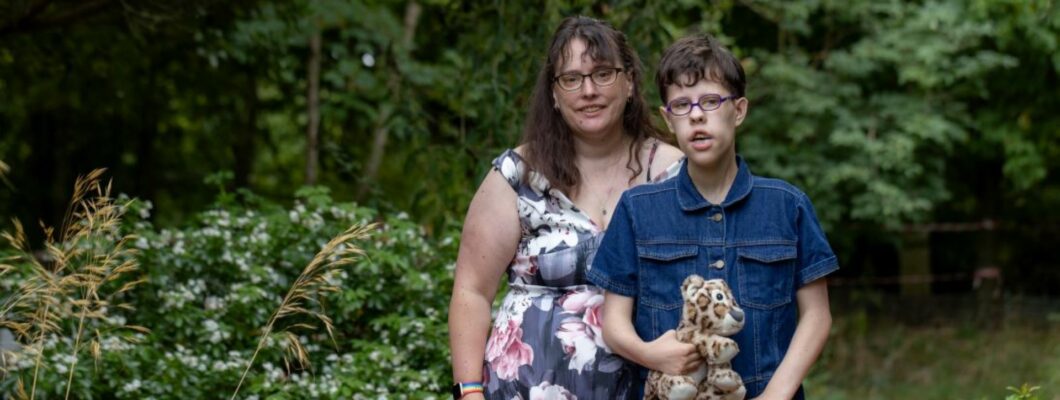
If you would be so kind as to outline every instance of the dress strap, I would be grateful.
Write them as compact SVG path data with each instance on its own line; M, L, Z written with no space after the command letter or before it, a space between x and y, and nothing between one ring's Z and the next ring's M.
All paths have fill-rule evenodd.
M646 182L650 183L652 180L651 168L653 163L654 157L659 146L659 140L654 140L654 141L649 154L647 172L646 178Z

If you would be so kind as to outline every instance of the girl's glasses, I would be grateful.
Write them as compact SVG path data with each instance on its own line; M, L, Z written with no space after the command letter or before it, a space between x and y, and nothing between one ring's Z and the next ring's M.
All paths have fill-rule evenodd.
M666 109L669 114L676 116L684 116L692 112L693 107L699 107L702 111L707 112L720 108L724 101L739 98L734 95L724 97L717 94L707 94L700 97L696 103L687 98L680 98L673 100L666 105Z

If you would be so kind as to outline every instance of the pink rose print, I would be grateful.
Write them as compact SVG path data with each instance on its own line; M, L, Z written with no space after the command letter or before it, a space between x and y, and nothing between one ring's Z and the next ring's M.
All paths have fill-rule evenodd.
M572 314L582 314L581 320L590 330L589 334L591 338L597 346L611 352L602 338L602 331L601 310L604 300L604 296L596 292L585 290L586 291L573 292L561 297L559 301L564 310Z
M511 380L517 377L518 368L523 365L529 365L533 359L533 349L522 341L523 331L514 320L509 320L505 326L495 327L486 348L486 360L495 371L500 379Z
M529 395L531 400L577 400L577 397L571 393L564 387L557 385L553 385L546 381L544 381L539 385L531 388Z

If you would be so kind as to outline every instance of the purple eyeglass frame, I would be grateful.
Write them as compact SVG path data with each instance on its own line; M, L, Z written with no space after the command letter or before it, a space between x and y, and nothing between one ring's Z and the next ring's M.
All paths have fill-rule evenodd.
M694 107L699 107L703 112L707 112L715 110L721 107L725 101L739 98L740 96L735 95L725 96L721 96L717 94L709 93L701 96L694 102L690 105L689 112L684 114L679 115L674 113L671 108L670 102L665 105L668 113L675 116L684 116L689 115ZM702 99L709 96L716 96L719 98L718 107L708 110L701 105Z

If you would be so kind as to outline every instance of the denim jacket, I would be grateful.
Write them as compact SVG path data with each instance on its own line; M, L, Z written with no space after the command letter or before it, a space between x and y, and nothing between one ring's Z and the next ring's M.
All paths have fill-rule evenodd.
M733 367L742 377L750 399L762 392L786 353L797 324L797 307L795 296L797 289L838 269L837 260L820 226L808 196L784 181L753 176L742 157L737 157L738 173L723 204L711 204L697 190L688 174L687 161L677 176L664 182L638 186L623 194L588 273L588 280L608 291L635 299L634 327L645 342L654 340L670 329L676 329L682 312L681 284L688 275L699 274L705 279L726 279L747 319L744 328L733 337L741 349L733 361ZM641 367L641 377L646 378L648 372ZM796 398L803 398L801 386Z

